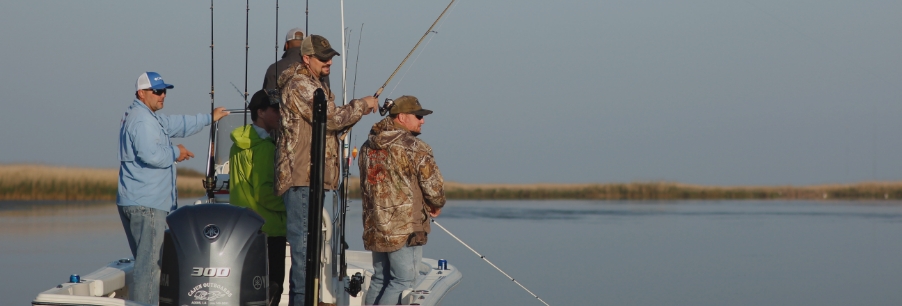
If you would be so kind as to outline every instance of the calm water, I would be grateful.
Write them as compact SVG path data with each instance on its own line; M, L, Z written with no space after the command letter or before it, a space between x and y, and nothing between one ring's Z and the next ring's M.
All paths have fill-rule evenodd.
M902 305L902 202L779 202L765 201L682 202L521 201L451 201L437 221L551 305ZM4 305L28 305L37 293L65 281L70 273L86 274L117 258L131 256L113 203L69 203L49 202L20 204L0 202L0 273L3 277L0 293ZM446 259L464 272L463 282L445 299L445 305L543 305L441 230L434 226L424 256ZM351 248L361 249L359 203L352 203L348 233Z

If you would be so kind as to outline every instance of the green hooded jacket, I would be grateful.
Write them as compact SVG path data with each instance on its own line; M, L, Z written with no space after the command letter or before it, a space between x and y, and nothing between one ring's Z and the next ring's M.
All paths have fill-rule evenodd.
M277 196L274 189L274 160L276 147L274 141L269 137L261 139L251 124L235 128L229 135L233 142L229 155L230 199L231 204L252 209L265 219L262 229L269 237L286 236L287 227L286 222L287 216L284 203L281 197Z

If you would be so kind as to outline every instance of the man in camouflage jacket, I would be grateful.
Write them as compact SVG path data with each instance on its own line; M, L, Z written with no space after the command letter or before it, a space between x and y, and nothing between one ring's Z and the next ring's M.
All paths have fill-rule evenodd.
M310 185L312 125L313 92L322 87L328 100L327 106L326 157L324 188L328 190L337 189L339 173L339 135L377 107L376 99L372 97L352 100L349 104L339 107L334 106L334 96L329 87L322 82L322 78L329 74L333 56L339 55L322 36L312 35L302 41L301 47L302 61L291 65L279 77L278 84L282 94L280 113L281 117L277 143L274 187L276 194L283 197L287 214L287 230L286 237L291 247L291 266L289 281L289 305L302 305L304 301L306 256L307 221Z
M417 267L422 257L422 246L426 244L430 229L429 218L438 216L445 203L442 177L434 159L431 147L415 136L420 134L424 116L433 112L423 109L414 96L401 96L390 110L390 116L375 124L362 148L359 163L361 177L360 181L363 201L363 237L365 249L372 251L374 273L365 300L366 305L388 304L394 305L400 302L402 292L411 287L418 273Z

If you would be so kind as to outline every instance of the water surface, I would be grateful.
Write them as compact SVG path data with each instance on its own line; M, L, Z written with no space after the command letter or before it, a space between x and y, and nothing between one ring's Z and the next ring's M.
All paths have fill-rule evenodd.
M902 305L902 202L709 201L652 202L584 201L449 201L438 222L551 305ZM131 257L113 202L56 202L20 203L0 202L0 274L4 275L0 296L7 305L27 305L37 293L65 281L70 273L86 274L117 258ZM543 305L435 225L423 255L445 259L462 270L464 277L460 285L445 299L445 305ZM359 201L355 201L349 214L348 241L352 249L362 249Z

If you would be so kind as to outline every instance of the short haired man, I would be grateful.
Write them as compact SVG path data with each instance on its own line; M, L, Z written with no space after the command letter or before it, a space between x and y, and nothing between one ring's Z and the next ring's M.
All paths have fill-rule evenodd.
M173 164L195 156L181 144L173 145L170 138L183 138L199 132L206 126L228 114L223 107L216 108L212 114L182 115L164 115L157 112L164 107L167 90L175 87L165 83L157 72L145 72L138 77L135 87L135 99L126 111L121 121L118 156L120 165L117 200L118 211L134 258L134 282L129 288L129 298L135 301L154 305L158 304L159 294L160 266L161 250L166 223L165 217L177 207L176 170Z
M288 68L293 63L301 62L301 54L300 50L302 41L304 38L304 33L302 29L298 28L292 28L286 35L285 42L283 46L283 50L284 52L280 60L270 65L266 71L263 84L263 89L267 91L277 89L277 80L282 71Z
M393 305L400 304L401 295L404 290L412 287L418 272L418 265L422 259L422 246L426 244L430 230L429 217L438 217L446 201L443 189L443 179L436 164L431 147L417 137L425 121L423 117L433 112L422 108L417 98L412 96L403 96L395 100L390 110L390 115L373 126L360 152L359 169L362 177L360 181L363 205L363 237L365 249L371 250L374 272L365 299L365 305Z
M233 142L229 156L230 204L250 208L266 220L261 230L267 235L269 270L269 288L270 305L279 305L285 273L286 227L285 221L287 217L283 200L275 194L273 186L274 174L274 160L276 147L273 139L270 135L278 128L280 117L278 103L271 103L271 99L264 90L259 90L253 96L248 106L252 123L235 129L231 132L230 137Z

